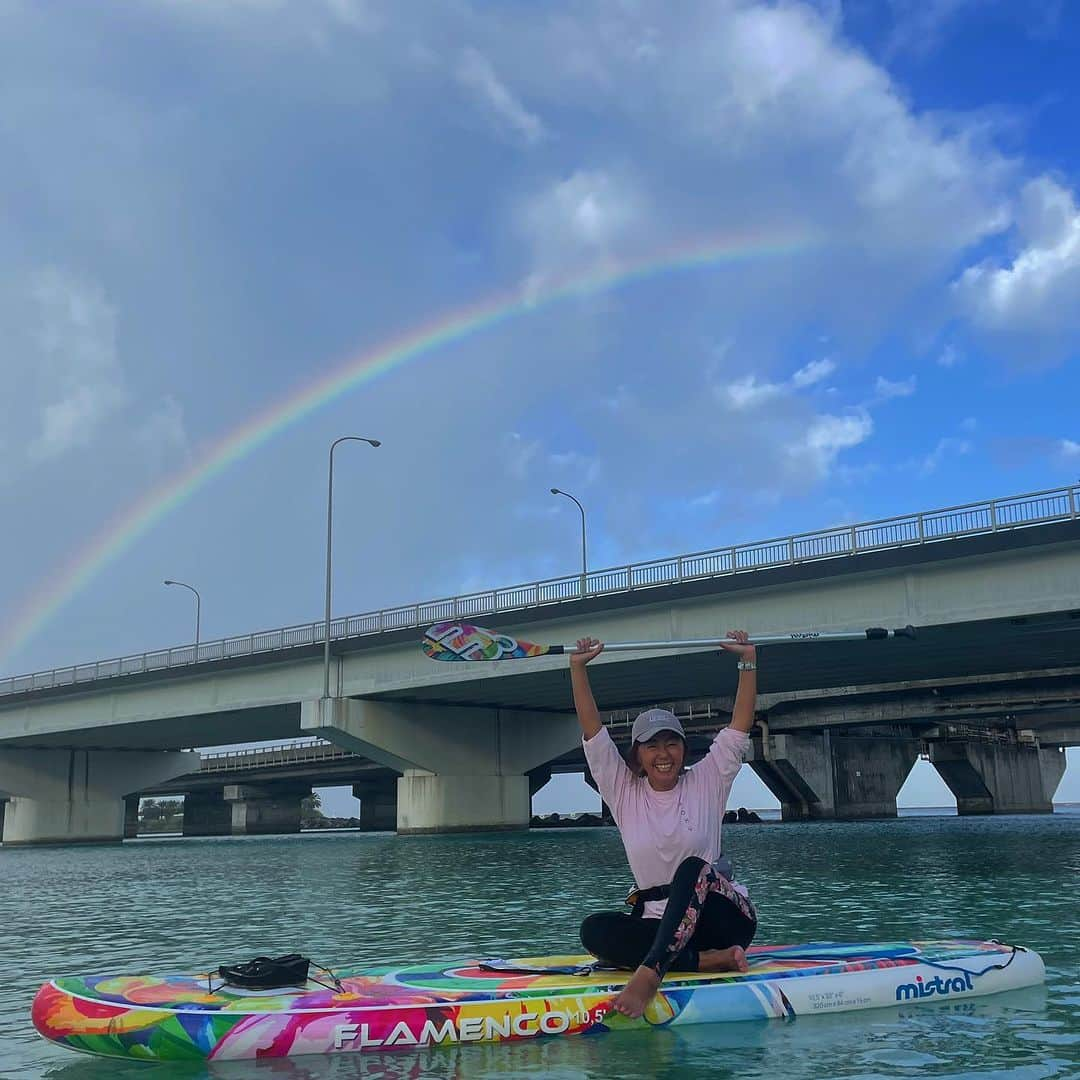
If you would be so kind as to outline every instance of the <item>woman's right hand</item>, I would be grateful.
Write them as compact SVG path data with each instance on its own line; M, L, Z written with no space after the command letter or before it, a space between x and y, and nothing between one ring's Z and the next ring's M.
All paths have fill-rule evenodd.
M570 654L570 663L572 667L582 668L602 652L604 648L603 642L591 637L583 637L576 642L576 651Z

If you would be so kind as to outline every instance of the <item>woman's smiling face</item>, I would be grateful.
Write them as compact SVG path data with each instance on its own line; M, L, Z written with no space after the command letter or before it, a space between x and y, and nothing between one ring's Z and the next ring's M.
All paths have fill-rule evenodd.
M654 790L665 791L673 789L676 785L683 766L685 755L685 744L682 738L674 732L662 731L648 741L636 744L636 750L638 761L650 785Z

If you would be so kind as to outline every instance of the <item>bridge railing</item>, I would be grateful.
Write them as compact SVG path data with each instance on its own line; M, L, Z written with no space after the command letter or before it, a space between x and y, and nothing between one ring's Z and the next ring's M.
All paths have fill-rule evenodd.
M271 744L251 748L201 754L200 772L230 772L248 769L257 769L275 765L292 765L313 762L354 758L360 756L325 740L317 739L301 742Z
M1069 486L832 528L571 575L332 619L331 640L375 635L394 630L425 627L441 621L472 618L558 604L587 597L622 593L676 583L758 571L775 567L852 556L873 551L917 545L1080 518L1080 486ZM0 679L2 696L323 643L324 623L319 621L193 645L182 646Z

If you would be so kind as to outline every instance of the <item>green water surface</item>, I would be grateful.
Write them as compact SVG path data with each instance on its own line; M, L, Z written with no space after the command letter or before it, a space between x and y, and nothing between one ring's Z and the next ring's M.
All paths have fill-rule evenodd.
M750 1024L719 1024L500 1045L475 1045L357 1056L196 1066L150 1065L78 1056L40 1040L29 1023L29 1003L43 978L66 973L198 970L257 955L301 951L323 964L393 963L474 955L528 955L577 951L577 923L589 910L620 907L629 878L619 838L611 828L412 838L352 833L275 838L141 840L112 846L0 849L0 1077L82 1080L262 1077L308 1078L533 1077L583 1078L724 1076L805 1078L1008 1077L1018 1080L1080 1076L1080 814L1060 812L1052 816L983 818L917 817L881 822L730 826L724 841L760 910L760 942L995 937L1039 950L1047 965L1047 987L976 1000Z

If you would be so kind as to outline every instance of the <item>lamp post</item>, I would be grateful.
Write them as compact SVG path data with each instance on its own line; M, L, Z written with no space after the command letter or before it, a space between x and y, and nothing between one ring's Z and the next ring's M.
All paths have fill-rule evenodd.
M380 440L354 436L344 436L336 439L330 444L329 455L327 509L326 577L325 584L324 653L324 699L330 699L330 636L332 589L332 531L334 450L340 443L348 441L362 442L376 448L381 445Z
M556 487L551 487L550 492L554 495L560 495L571 499L577 506L581 516L581 550L582 556L581 593L583 599L585 595L587 583L587 553L586 530L586 518L584 508L578 499L573 495Z
M196 649L196 660L198 657L198 649L200 641L201 603L201 598L197 589L186 583L169 579L165 579L163 583L166 586L179 586L188 590L193 593L196 599L195 647Z

